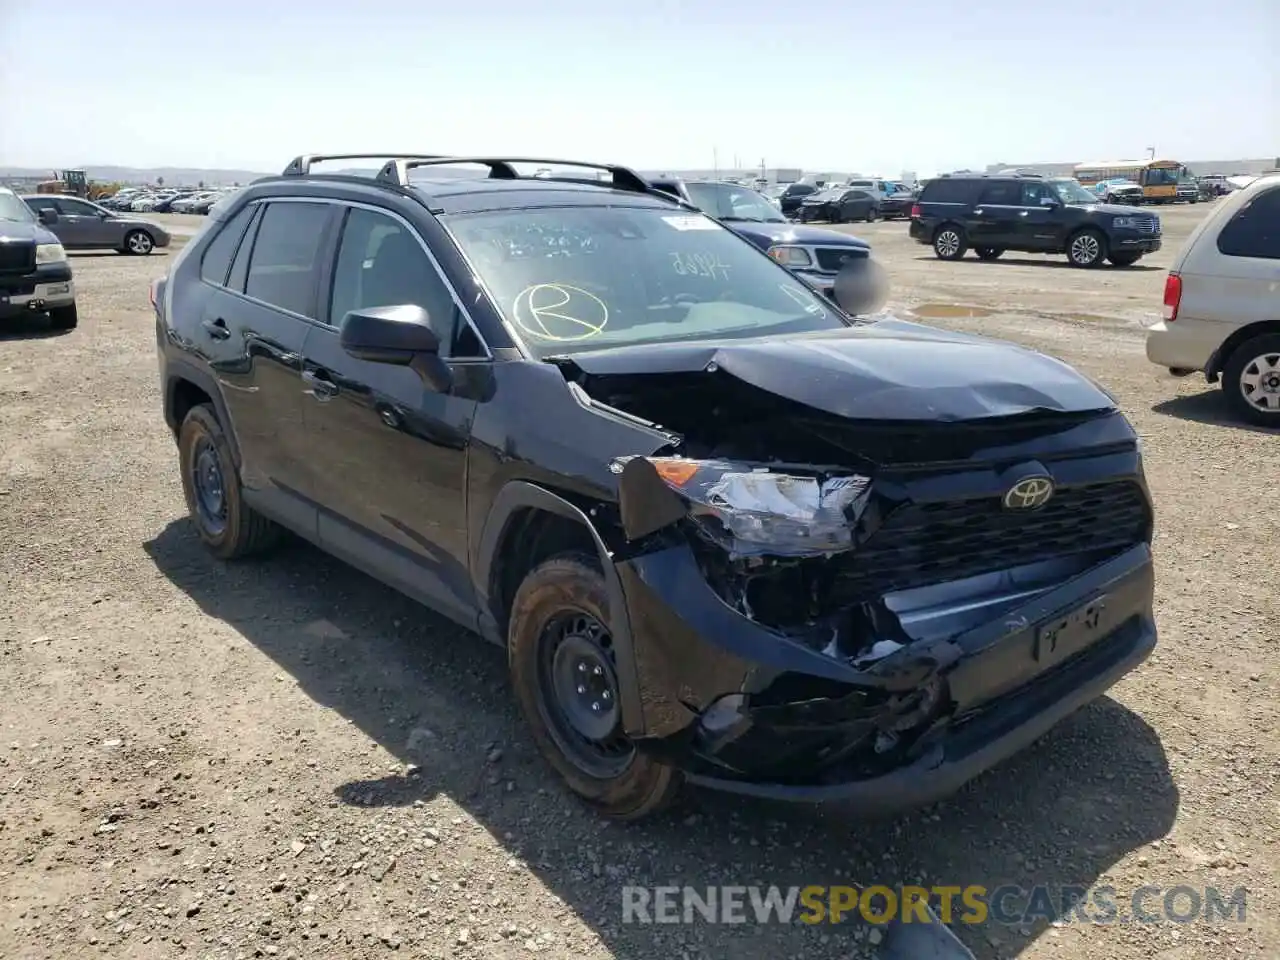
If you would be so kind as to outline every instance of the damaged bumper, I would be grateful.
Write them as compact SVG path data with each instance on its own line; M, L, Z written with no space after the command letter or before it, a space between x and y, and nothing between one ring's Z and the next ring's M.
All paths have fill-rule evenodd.
M641 749L683 770L694 784L768 798L815 802L837 801L866 813L889 812L937 800L1038 738L1067 715L1098 697L1144 660L1155 646L1149 500L1136 451L1056 468L1064 485L1045 508L1028 514L1001 509L985 487L1007 483L997 475L984 477L954 499L886 507L865 489L855 500L853 544L842 548L829 538L814 543L824 554L775 566L750 545L755 528L730 529L729 550L683 512L689 503L747 500L740 473L677 502L653 470L627 464L622 476L621 518L633 547L613 556L630 632L638 710L627 720L627 732ZM692 489L701 473L681 479ZM1092 472L1105 462L1105 482Z

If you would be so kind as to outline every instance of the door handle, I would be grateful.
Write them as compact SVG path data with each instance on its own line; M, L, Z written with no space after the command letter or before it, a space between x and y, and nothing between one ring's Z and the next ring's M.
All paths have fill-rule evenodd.
M212 338L218 340L227 340L230 336L230 332L224 319L220 317L212 320L205 319L201 325Z
M317 400L325 401L336 395L340 389L325 375L318 371L306 370L301 373L302 380L311 388L307 391Z
M1029 211L1021 211L1019 216L1026 217L1029 215Z

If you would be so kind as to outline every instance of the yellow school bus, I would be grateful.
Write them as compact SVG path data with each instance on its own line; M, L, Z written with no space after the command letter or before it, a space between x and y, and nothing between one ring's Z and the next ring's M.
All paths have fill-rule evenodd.
M1116 161L1080 164L1075 167L1074 176L1083 186L1090 187L1100 181L1123 178L1142 185L1145 202L1175 202L1178 198L1178 184L1188 179L1186 167L1178 161L1152 159L1148 161Z

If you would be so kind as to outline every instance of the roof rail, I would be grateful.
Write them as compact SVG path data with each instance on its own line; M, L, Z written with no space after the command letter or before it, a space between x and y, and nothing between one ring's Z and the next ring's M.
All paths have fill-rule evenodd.
M409 185L409 170L426 166L448 166L464 164L477 164L490 167L489 177L495 179L522 179L512 164L517 163L537 164L542 167L575 167L608 172L611 176L611 185L616 189L649 194L655 191L642 176L630 168L624 166L580 161L552 160L543 158L447 157L425 157L408 155L387 162L376 177L378 181L403 187ZM540 179L558 179L544 176Z
M410 159L418 159L427 160L437 158L441 155L432 155L405 153L392 151L379 153L314 154L306 154L295 157L283 171L282 176L308 176L312 165L319 162L334 160L377 159L392 157Z

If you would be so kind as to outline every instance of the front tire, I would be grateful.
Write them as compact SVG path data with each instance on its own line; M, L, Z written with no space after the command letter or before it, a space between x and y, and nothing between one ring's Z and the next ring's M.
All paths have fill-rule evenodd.
M935 233L933 244L935 255L941 260L958 260L962 258L967 250L968 244L963 229L953 224L945 224Z
M228 440L212 408L207 405L197 405L188 412L179 429L179 456L184 494L191 520L202 542L219 559L232 560L262 552L277 544L282 532L280 528L243 502L242 490Z
M541 563L528 574L517 591L510 614L509 643L510 671L515 692L538 749L574 793L604 816L623 821L639 820L659 812L675 798L683 780L678 771L637 751L623 731L607 589L602 573L592 558L581 554L563 554Z
M1111 254L1108 258L1109 262L1114 266L1119 267L1128 267L1133 265L1141 258L1142 254Z
M1267 427L1280 427L1280 334L1262 334L1243 343L1232 352L1224 366L1222 384L1229 406L1238 418L1250 424Z
M50 309L48 312L51 329L57 331L69 331L75 329L78 324L78 309L74 302L67 305Z
M124 239L122 251L129 255L142 256L149 255L155 247L154 240L146 230L131 230Z
M1090 228L1078 232L1069 239L1067 246L1067 256L1071 265L1080 268L1094 268L1100 266L1108 254L1106 237L1098 231Z
M997 259L1005 252L1002 248L986 247L976 247L975 252L979 259L987 261L991 261Z

